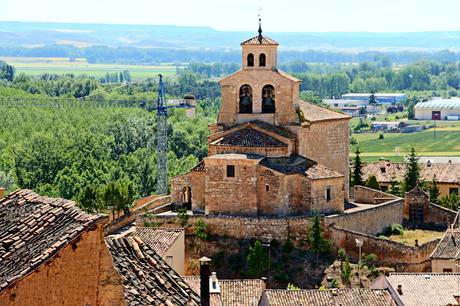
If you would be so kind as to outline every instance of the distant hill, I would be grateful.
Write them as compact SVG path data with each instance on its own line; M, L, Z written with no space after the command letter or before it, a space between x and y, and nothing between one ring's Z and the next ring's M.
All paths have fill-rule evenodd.
M120 47L157 48L197 49L238 49L240 42L256 34L256 32L242 32L219 31L208 27L193 27L162 25L131 25L56 23L26 22L8 22L0 21L0 45L4 47L33 47L59 44L80 47L101 46ZM282 48L290 50L323 50L338 51L345 50L354 51L377 50L385 51L408 50L439 50L443 49L460 50L460 32L429 32L407 33L353 33L289 33L276 32L265 34L280 42Z

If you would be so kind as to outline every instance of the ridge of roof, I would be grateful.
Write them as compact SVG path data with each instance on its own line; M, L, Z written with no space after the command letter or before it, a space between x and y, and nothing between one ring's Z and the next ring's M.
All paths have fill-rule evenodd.
M333 110L328 109L303 100L299 100L299 109L303 112L303 116L304 116L307 122L314 122L334 120L350 120L351 116L337 112Z
M279 45L279 43L272 39L268 37L261 35L257 35L255 36L250 38L246 40L241 43L242 47L244 45Z
M73 201L57 198L52 198L41 196L30 190L17 190L0 200L0 291L10 286L37 269L42 265L52 259L56 254L86 231L95 225L107 221L107 217L102 215L90 215L79 209Z

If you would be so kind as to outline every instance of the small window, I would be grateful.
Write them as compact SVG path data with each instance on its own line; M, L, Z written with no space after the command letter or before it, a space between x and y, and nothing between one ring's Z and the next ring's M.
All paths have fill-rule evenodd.
M263 52L261 55L260 53L259 60L259 66L263 67L266 66L266 56Z
M265 189L267 193L268 192L270 191L270 187L267 183L267 185L265 185Z
M227 177L235 177L235 166L233 165L227 165Z
M388 190L388 186L380 186L381 191L383 192L387 192Z
M443 273L452 273L452 269L444 268L443 271Z
M247 60L247 66L249 67L253 67L254 65L254 56L251 52L249 55L248 53Z
M327 187L325 193L325 197L326 201L328 201L332 200L332 196L331 187Z
M386 173L386 168L385 167L381 167L380 169L381 173Z
M459 195L459 189L457 188L449 188L449 195L453 195L454 194Z

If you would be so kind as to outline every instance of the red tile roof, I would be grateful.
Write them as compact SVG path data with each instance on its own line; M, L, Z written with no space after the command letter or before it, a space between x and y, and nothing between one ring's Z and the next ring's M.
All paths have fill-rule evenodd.
M77 208L74 202L65 199L42 197L30 190L18 190L0 200L0 291L13 284L35 270L50 259L84 232L98 223L105 222L106 217L99 215L90 215Z
M361 289L348 289L326 290L289 290L273 289L265 290L263 294L263 300L268 302L267 305L272 306L340 306L387 306L396 305L387 290L382 290L359 288Z
M287 147L286 144L268 135L261 132L250 127L248 127L236 131L212 142L211 145L224 146L247 147L268 147L266 148L275 147Z
M404 305L417 306L422 305L427 306L450 305L459 305L454 296L460 294L459 288L460 274L458 273L390 273L390 275L385 277L391 287L393 292L398 295ZM398 285L402 285L402 296L397 293Z
M161 256L164 256L171 247L175 242L184 230L183 228L163 228L141 227L137 227L134 235L140 238L144 242L150 246L153 250Z
M371 175L375 175L378 182L383 182L388 183L392 181L392 178L399 182L403 181L406 167L404 163L395 163L387 161L381 161L367 164L363 167L363 176L365 180ZM440 183L456 183L460 184L460 164L450 164L434 163L429 166L426 164L419 164L420 168L421 179L425 181L431 181L436 174L436 180Z
M279 45L279 43L270 38L263 36L259 37L259 35L257 35L241 43L241 45Z

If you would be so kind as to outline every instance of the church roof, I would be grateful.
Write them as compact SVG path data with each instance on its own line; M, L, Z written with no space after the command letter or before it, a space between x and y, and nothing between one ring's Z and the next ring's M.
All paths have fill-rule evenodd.
M0 200L0 291L18 281L36 269L49 260L83 233L98 223L104 222L106 217L99 215L89 215L79 209L74 202L65 199L42 197L30 190L18 190Z
M266 134L255 129L250 127L247 127L236 131L212 142L213 145L222 146L248 147L286 147L286 144Z
M265 36L260 35L257 35L241 43L241 45L279 45L279 43L272 39Z
M305 101L300 101L299 106L301 111L302 111L306 121L311 122L334 120L350 119L351 116L344 114L325 108L319 106Z
M267 157L262 160L260 164L266 167L288 175L293 174L298 174L306 176L311 179L317 179L332 178L343 177L343 175L336 171L328 168L314 161L298 155L292 155L288 157Z

